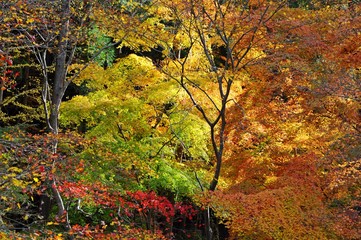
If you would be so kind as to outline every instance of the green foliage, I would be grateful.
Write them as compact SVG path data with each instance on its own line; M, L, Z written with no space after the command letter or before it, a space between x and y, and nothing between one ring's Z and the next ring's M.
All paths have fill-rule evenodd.
M197 133L209 133L209 128L207 125L199 116L191 114L187 112L177 112L171 115L170 120L172 133L177 137L180 142L181 146L184 150L185 154L190 155L188 156L194 160L202 160L205 162L209 162L209 158L210 152L208 152L209 140L208 134L194 134Z
M112 66L105 70L94 66L94 69L87 69L80 77L78 84L84 83L93 91L85 96L76 96L62 105L61 124L66 127L79 128L82 124L85 125L85 136L90 139L96 137L97 144L87 150L83 153L83 158L89 161L88 174L86 178L97 179L105 184L114 186L119 189L142 189L167 190L180 197L193 194L197 185L192 177L188 177L195 165L191 162L209 162L208 151L208 128L201 118L183 108L178 99L182 97L179 87L175 82L169 81L155 68L150 59L131 54L127 57L119 60ZM190 160L190 166L187 170L187 163L180 163L186 160ZM103 154L103 149L112 153ZM176 159L179 163L173 163ZM116 165L118 170L114 169ZM180 149L181 153L177 153Z
M98 63L99 65L104 67L111 66L113 63L115 59L115 48L114 46L110 46L112 42L112 39L101 32L97 26L94 26L88 33L89 37L88 50L89 57L92 58L95 56L94 61Z
M156 160L152 166L155 176L149 179L144 179L143 183L146 187L155 191L168 191L174 194L175 200L178 201L182 200L183 197L192 196L197 192L198 188L197 184L193 176L192 172L187 171L187 167L183 164L177 163L172 163L164 159Z

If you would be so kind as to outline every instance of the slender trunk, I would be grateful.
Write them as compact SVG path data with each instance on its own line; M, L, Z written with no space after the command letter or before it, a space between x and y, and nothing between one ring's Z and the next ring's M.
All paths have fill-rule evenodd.
M69 28L70 4L70 0L63 0L62 13L62 18L64 21L62 24L61 29L59 34L57 54L55 66L55 72L53 90L50 113L50 128L53 133L57 135L59 125L58 121L59 117L59 112L61 101L67 86L66 78L67 68L67 56L68 38Z
M211 211L212 211L210 207L208 205L207 207L204 211L203 209L203 214L205 230L205 234L206 240L212 240L213 238L213 230L211 224ZM202 192L204 192L204 189L195 171L195 177L197 181L198 182Z
M59 111L63 95L67 87L66 75L67 73L67 54L70 14L70 0L62 0L62 16L63 22L59 34L57 54L55 65L55 72L53 90L51 100L49 123L50 126L48 126L53 134L57 135L59 131ZM58 189L55 177L51 182L52 192L58 207L58 217L65 217L65 227L69 230L71 227L68 219L68 215L61 195ZM55 139L53 143L53 153L57 153L57 147L58 141Z
M3 100L3 91L4 90L0 89L0 106L2 104ZM1 83L0 88L2 88L2 84Z
M212 191L214 191L216 189L218 182L220 174L222 161L222 156L217 156L217 160L216 167L215 171L214 176L210 184L209 190Z
M211 210L209 206L208 206L206 210L205 208L203 215L204 213L205 223L205 230L206 240L212 240L213 238L213 231L211 225Z
M25 89L28 90L30 89L29 71L29 66L25 66L27 67L24 67L23 72L23 79L25 79ZM28 101L29 99L28 95L25 95L24 98L24 105L28 105ZM28 56L26 61L30 62L29 58Z
M66 211L64 203L56 184L56 182L54 179L52 182L52 189L53 195L56 201L58 208L58 217L65 217L65 226L68 231L69 229L70 231L71 227L68 217L68 213Z
M212 140L214 151L216 158L216 166L213 178L210 184L210 188L209 189L210 191L214 191L217 187L221 171L222 163L223 159L223 155L225 139L224 133L226 125L226 102L225 102L222 108L223 109L220 114L221 121L220 128L219 137L219 141L218 146L216 142L215 130L211 129Z
M0 82L0 106L3 102L4 92L4 87L5 85L4 80L0 80L1 84Z

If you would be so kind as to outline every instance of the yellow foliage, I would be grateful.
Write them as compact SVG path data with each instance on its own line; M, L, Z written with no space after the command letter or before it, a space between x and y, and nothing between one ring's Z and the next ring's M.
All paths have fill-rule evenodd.
M86 82L88 87L94 89L99 89L103 88L104 84L108 83L103 81L105 80L104 75L105 73L103 68L97 64L95 63L94 63L89 65L86 69L82 71L78 77L73 80L74 84L81 85L85 80ZM79 66L75 65L74 68L78 67Z
M64 125L70 122L74 122L78 124L83 120L81 119L89 119L90 117L90 111L94 105L91 101L90 103L88 96L76 96L70 101L66 101L62 106L62 108L68 109L61 115L61 119Z
M10 167L9 169L8 167L8 172L20 173L24 171L23 170L17 167Z
M271 184L277 181L278 179L278 177L276 176L267 176L265 180L265 185Z
M15 178L12 178L12 184L17 187L24 188L28 185L27 182L23 181L24 180L19 180Z

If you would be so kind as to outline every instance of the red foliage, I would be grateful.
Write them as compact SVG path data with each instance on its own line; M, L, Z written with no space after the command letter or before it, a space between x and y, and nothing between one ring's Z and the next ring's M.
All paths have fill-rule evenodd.
M94 182L90 183L81 179L77 170L82 169L81 174L86 171L87 165L85 161L77 158L75 153L87 146L87 142L78 136L67 133L55 136L51 134L37 135L20 135L26 142L14 146L11 152L16 158L26 172L23 179L32 184L25 185L22 193L31 195L35 193L40 195L58 190L64 202L78 202L77 206L73 206L64 211L64 215L54 219L51 225L57 225L65 221L65 213L71 218L79 214L88 214L80 207L100 210L104 214L102 224L95 222L79 225L74 225L69 233L84 237L102 239L110 239L119 236L137 239L150 235L149 239L162 239L161 231L170 235L175 216L193 220L197 212L191 205L180 203L172 203L165 197L159 196L154 192L135 191L119 192L100 182ZM52 150L54 141L58 143L58 150L55 155ZM109 231L116 231L110 235ZM127 226L133 228L127 230ZM150 231L145 231L143 227ZM9 150L5 147L4 151Z
M8 88L15 88L16 84L14 80L21 74L19 72L15 72L12 70L7 68L12 67L13 63L13 62L10 57L5 55L0 52L0 90L3 91L7 89ZM1 99L0 99L1 102L3 100Z
M159 196L158 196L153 192L147 192L138 191L134 192L127 192L127 196L131 198L131 202L135 203L134 208L139 212L147 213L154 212L155 212L165 217L167 222L169 223L170 222L172 217L174 217L175 213L174 207L167 198Z

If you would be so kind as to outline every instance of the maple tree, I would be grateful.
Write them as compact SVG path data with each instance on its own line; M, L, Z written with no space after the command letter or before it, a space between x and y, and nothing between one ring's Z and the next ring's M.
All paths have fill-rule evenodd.
M180 90L176 83L165 81L164 76L156 68L149 59L132 54L115 63L104 71L98 66L92 66L99 70L95 72L89 68L82 73L76 83L80 85L86 82L86 86L93 91L86 96L77 96L63 104L62 110L63 114L60 119L64 127L69 128L83 125L86 130L85 136L89 138L96 137L98 143L108 145L112 153L118 155L119 159L114 158L115 163L126 169L137 172L138 183L152 188L165 188L175 193L181 197L194 190L194 181L185 178L183 174L179 174L166 165L177 166L186 172L191 171L182 163L192 156L194 165L208 161L207 137L203 136L195 137L191 135L193 131L206 131L206 127L196 115L186 113L176 94ZM111 167L108 159L107 165ZM193 124L188 126L191 120ZM188 114L190 120L186 119ZM106 168L105 163L102 168Z
M226 157L224 176L230 180L223 186L229 189L216 193L214 201L208 203L216 209L215 213L226 221L234 237L254 237L284 239L310 233L314 236L319 234L319 238L336 238L333 234L350 239L359 237L357 227L358 185L359 179L358 175L341 182L350 184L354 189L344 193L353 200L346 205L339 205L332 210L330 206L342 198L332 200L328 187L339 186L338 178L351 176L359 162L357 157L348 164L331 162L338 158L327 154L334 154L344 156L350 154L342 151L335 151L335 146L344 141L339 139L351 134L351 139L358 135L357 122L355 115L358 104L356 99L359 94L353 68L357 65L357 61L350 61L351 65L349 69L339 66L342 61L335 61L335 57L341 52L329 51L333 47L329 40L338 41L332 38L339 32L347 31L348 27L330 30L327 26L322 27L313 17L320 19L326 25L334 27L339 20L349 17L354 26L358 21L348 9L344 9L339 18L335 18L338 7L326 7L312 12L302 9L284 9L275 19L282 18L282 21L275 21L276 25L270 25L272 31L281 32L285 30L287 34L276 36L276 41L266 49L267 56L260 61L263 65L256 64L249 67L250 79L245 85L246 91L239 96L240 105L244 107L244 115L233 113L231 117L227 136L233 144L230 154ZM299 211L283 205L286 199L292 201L290 197L281 200L285 190L295 191L291 194L299 199L294 202L293 207L301 209L302 214L293 215L292 211ZM284 210L291 211L283 216L279 215L269 218L268 204L272 204L272 210L282 206L275 214L284 214ZM295 175L294 169L299 163L304 174L311 166L312 172L305 176ZM314 222L304 223L302 227L284 227L289 223L305 222L302 216L312 215L305 218ZM298 182L294 184L292 179L284 180L280 173L287 169L286 176L298 181L305 179L314 186ZM307 196L319 196L311 202L302 203L305 192ZM339 107L346 98L349 104L347 110ZM358 143L350 141L350 149L358 148ZM339 219L329 217L339 210ZM325 187L324 182L325 178L332 186ZM332 67L332 71L323 71L319 69ZM239 123L240 116L245 116L243 123ZM352 56L360 53L354 48ZM247 203L257 198L258 203ZM282 15L298 17L288 19ZM251 215L253 220L244 218ZM277 226L273 231L269 226ZM287 235L287 229L293 229ZM250 206L243 209L243 205ZM255 204L256 210L252 210Z
M264 26L280 8L282 4L272 6L265 2L241 5L236 3L230 2L226 4L216 1L181 1L172 3L159 1L153 4L139 6L146 14L138 12L129 16L128 12L117 11L119 17L111 15L110 19L104 16L108 21L116 22L121 24L130 20L134 23L133 30L129 35L135 35L136 39L132 36L126 36L121 46L129 46L134 49L139 49L139 43L145 50L149 47L141 42L145 40L156 43L152 47L159 46L168 57L159 66L162 72L166 74L170 80L178 82L190 99L192 104L206 122L210 129L211 143L216 160L214 174L210 182L209 190L215 190L220 176L224 147L224 133L226 125L226 110L231 101L231 87L241 69L257 56L257 45L262 43L262 34L265 30ZM213 53L215 48L223 49L224 53L222 57L223 67L216 63ZM178 24L164 24L164 15L161 20L158 15L152 16L155 11L159 14L159 12L164 12L169 23L176 22ZM107 33L116 38L124 37L124 32L115 31ZM209 220L206 220L207 239L211 239L212 235ZM199 76L193 71L202 71L203 76ZM173 41L169 42L169 34L172 34ZM211 84L207 79L215 79ZM206 218L210 218L209 209ZM206 92L207 88L213 88ZM144 29L149 30L144 33Z
M333 211L343 212L340 216L341 221L335 219L336 232L347 238L358 238L360 233L357 229L358 215L355 210L359 204L357 195L358 189L359 176L355 174L346 181L349 188L346 195L352 200L345 204L338 205L334 203L343 198L339 192L340 196L329 194L329 189L339 185L337 178L342 179L345 174L357 171L355 167L359 162L359 157L350 155L352 149L356 149L360 146L354 140L358 138L359 134L359 114L358 116L360 90L359 85L358 69L360 65L359 58L360 54L359 43L357 37L359 33L358 26L360 26L360 9L358 4L351 3L344 5L341 10L334 6L324 8L319 10L319 14L327 25L317 25L310 23L307 27L314 29L317 35L312 37L316 51L309 55L305 55L305 57L311 57L312 69L310 78L314 80L308 91L311 96L306 106L312 107L315 115L318 115L319 121L322 119L323 126L331 127L331 129L323 128L323 131L329 131L329 137L333 136L332 142L323 151L324 154L320 164L322 165L324 178L329 185L324 186L324 192L327 196L326 203L333 207L329 208ZM304 43L309 45L311 37L305 29ZM341 147L348 141L349 148ZM347 231L339 230L343 228L348 229ZM341 161L337 156L343 156ZM346 220L350 223L345 224ZM339 144L340 148L335 146ZM338 17L334 17L337 13ZM344 224L344 227L339 227Z

